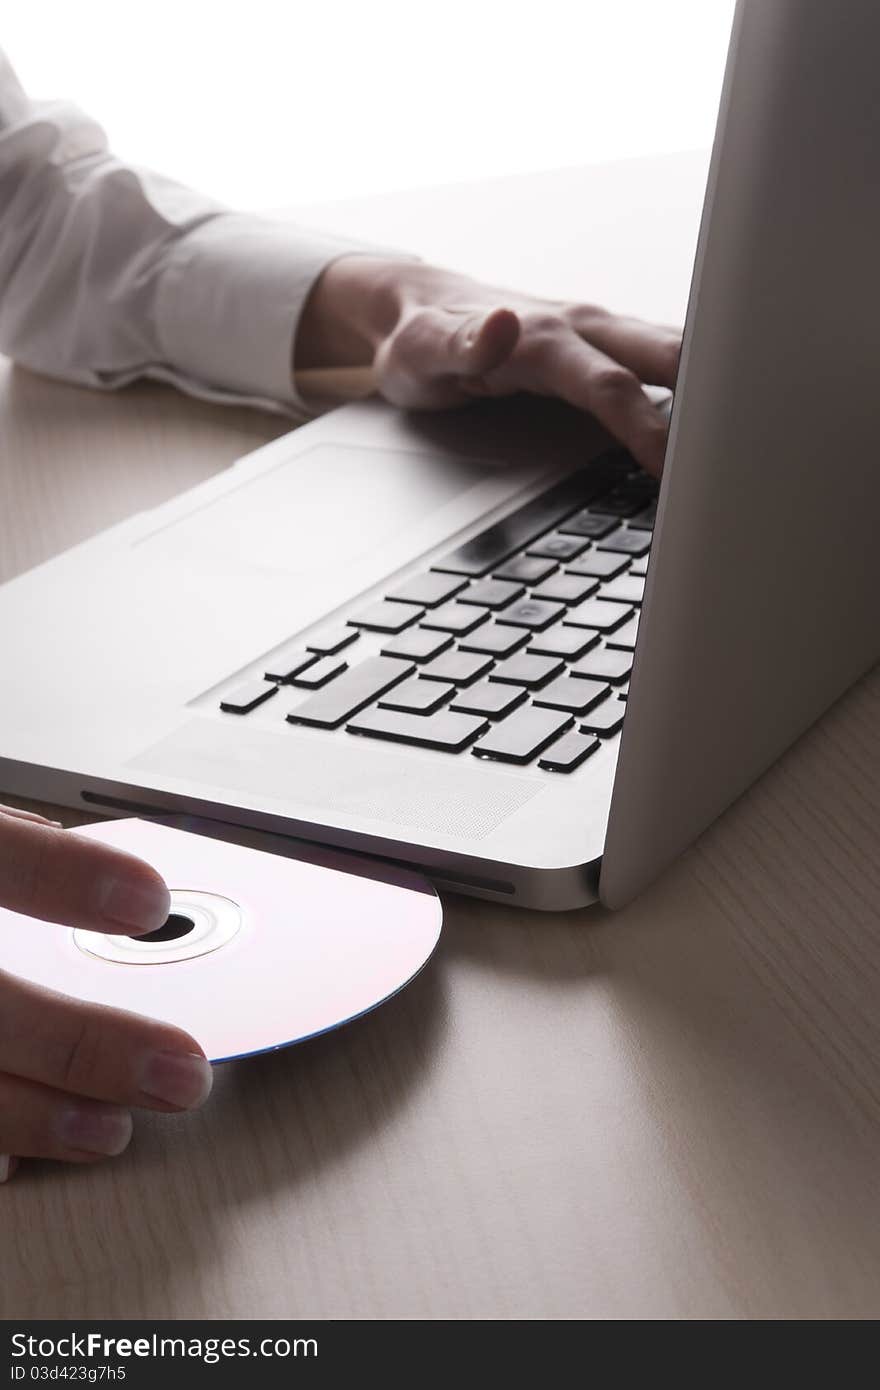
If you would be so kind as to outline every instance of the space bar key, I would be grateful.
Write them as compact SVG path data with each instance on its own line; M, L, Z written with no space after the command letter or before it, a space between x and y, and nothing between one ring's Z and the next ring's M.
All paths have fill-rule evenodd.
M380 656L368 659L346 671L324 688L312 695L287 715L288 722L326 728L336 728L415 670L413 662Z
M354 718L346 727L349 733L450 752L460 751L489 728L487 720L465 714L441 710L432 715L414 714L379 709L365 711Z

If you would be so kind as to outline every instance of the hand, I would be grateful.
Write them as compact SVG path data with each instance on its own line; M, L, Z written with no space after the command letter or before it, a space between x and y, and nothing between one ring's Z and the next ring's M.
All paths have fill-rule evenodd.
M651 473L660 474L665 446L667 422L642 388L645 384L673 388L682 344L680 331L616 315L596 306L556 302L491 288L471 279L419 263L354 255L336 260L320 276L303 313L296 344L295 370L373 364L376 386L386 399L405 408L445 408L482 396L502 396L522 391L561 398L596 417Z
M211 1091L212 1071L197 1041L175 1027L132 1014L67 998L0 971L0 1183L14 1172L19 1156L31 1156L86 1163L123 1152L132 1134L132 1106L173 1112L199 1106ZM159 928L168 916L170 902L167 889L155 870L129 855L77 835L36 815L0 806L0 906L70 927L137 936Z

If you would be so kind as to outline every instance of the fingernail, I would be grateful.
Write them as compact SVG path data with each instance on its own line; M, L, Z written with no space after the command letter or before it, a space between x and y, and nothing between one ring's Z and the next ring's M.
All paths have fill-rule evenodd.
M157 930L167 919L170 909L170 894L161 880L133 879L126 877L110 876L101 882L98 889L97 902L98 909L103 916L122 927L146 932Z
M0 1185L6 1183L14 1174L18 1165L18 1159L14 1156L4 1154L0 1156Z
M148 1057L144 1068L141 1087L144 1094L181 1109L195 1109L204 1103L210 1094L213 1082L213 1070L210 1063L203 1057L192 1053L155 1052Z
M72 1107L63 1113L59 1127L59 1132L63 1143L70 1148L110 1156L118 1155L126 1148L131 1138L133 1127L131 1114L124 1110L101 1110L89 1107Z

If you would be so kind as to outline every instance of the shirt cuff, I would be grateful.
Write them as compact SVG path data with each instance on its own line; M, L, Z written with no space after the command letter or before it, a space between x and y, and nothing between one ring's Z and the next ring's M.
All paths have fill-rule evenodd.
M303 400L296 389L293 372L293 347L301 313L318 276L335 260L350 254L388 254L387 250L287 224L238 213L220 213L192 229L174 245L162 274L156 298L156 330L163 360L187 378L198 394L214 395L219 390L237 398L268 400L296 414L312 414L316 408Z

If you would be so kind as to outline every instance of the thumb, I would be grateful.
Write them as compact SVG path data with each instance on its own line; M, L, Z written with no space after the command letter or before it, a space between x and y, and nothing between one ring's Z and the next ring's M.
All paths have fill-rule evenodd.
M387 400L405 408L441 408L468 400L466 382L476 381L505 361L513 351L520 335L520 320L514 312L505 308L463 312L431 306L421 306L410 314L398 329L379 346L374 365L379 388Z
M481 376L503 364L513 353L520 335L520 320L514 311L502 307L469 315L448 337L446 372L466 377Z
M380 373L427 383L481 375L498 366L513 352L520 335L520 321L515 312L505 307L462 312L433 306L421 306L410 314L400 327L381 345L377 354L376 365Z
M59 828L0 814L0 905L19 913L78 928L115 933L142 934L160 928L171 910L168 890L158 873L142 861L123 852Z

